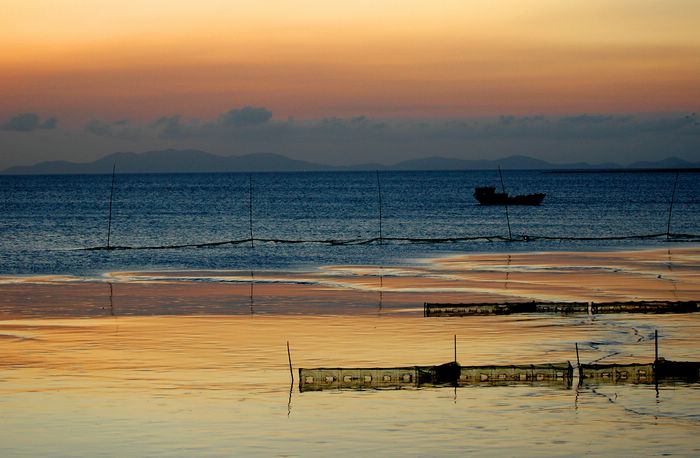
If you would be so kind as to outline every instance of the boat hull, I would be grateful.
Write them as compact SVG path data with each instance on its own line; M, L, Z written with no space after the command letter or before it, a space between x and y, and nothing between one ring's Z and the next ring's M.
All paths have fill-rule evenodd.
M474 196L477 201L482 205L522 205L537 206L541 204L546 195L543 193L539 193L524 195L511 196L506 193L496 193L494 187L480 187L475 189Z

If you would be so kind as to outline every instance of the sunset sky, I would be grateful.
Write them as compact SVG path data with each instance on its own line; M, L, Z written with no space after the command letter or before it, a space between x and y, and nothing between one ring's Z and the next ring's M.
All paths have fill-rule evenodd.
M336 2L307 0L243 2L229 0L96 2L84 0L3 1L0 16L0 152L0 168L50 159L91 160L115 150L139 151L168 147L195 147L222 154L277 152L294 157L336 163L362 162L365 154L388 161L428 155L474 158L526 153L552 161L657 159L673 155L700 161L700 132L695 114L700 104L700 5L697 0L552 0L370 1ZM526 141L509 139L505 127L519 126ZM649 125L667 128L642 139L638 134L650 135ZM571 141L571 120L578 122L574 137L587 139Z

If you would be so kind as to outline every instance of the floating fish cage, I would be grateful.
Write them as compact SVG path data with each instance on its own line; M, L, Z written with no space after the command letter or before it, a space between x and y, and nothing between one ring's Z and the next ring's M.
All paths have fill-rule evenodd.
M390 389L413 388L437 386L500 385L523 384L538 384L564 386L569 386L573 377L573 368L570 363L530 365L482 366L462 366L455 362L434 366L415 366L384 368L327 368L299 369L299 391L314 391L338 389Z
M434 366L414 366L383 368L327 368L299 369L299 388L301 392L344 389L357 390L416 388L426 387L463 386L501 386L524 385L570 388L575 375L579 377L577 382L594 385L611 384L697 383L700 379L700 362L677 362L660 359L654 363L610 364L582 364L576 372L570 362L562 363L519 365L462 366L455 362Z
M462 385L483 384L502 384L506 385L522 383L529 384L564 385L570 385L573 378L573 367L569 362L563 363L528 365L486 366L462 366L458 384Z
M649 364L581 364L581 382L592 384L637 384L652 383L656 380L654 368L654 363Z
M299 369L299 385L300 391L317 391L335 389L381 389L415 387L419 386L419 367L395 367L393 368L329 368Z
M618 301L593 303L595 302L549 302L529 301L531 302L479 303L461 303L457 304L441 303L424 303L424 317L431 317L474 316L493 315L505 315L523 313L541 313L574 314L581 313L592 314L615 313L653 313L657 314L670 313L690 313L700 311L700 301Z
M583 383L598 384L634 384L657 383L695 383L700 381L700 362L668 361L664 359L659 359L655 363L615 364L581 364L581 378Z

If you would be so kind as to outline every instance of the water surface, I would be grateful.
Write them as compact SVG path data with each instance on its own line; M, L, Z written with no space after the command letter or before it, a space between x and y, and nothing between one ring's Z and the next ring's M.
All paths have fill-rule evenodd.
M260 270L326 265L407 263L411 259L453 252L487 252L615 249L658 246L666 240L620 240L586 241L547 240L525 243L510 243L498 240L435 244L388 243L350 246L345 245L257 243L252 251L249 244L169 250L90 252L72 250L107 245L109 202L111 177L104 175L77 175L69 176L0 176L0 274L66 274L85 275L118 270L183 269L187 270L249 268ZM252 201L253 235L260 239L309 240L365 240L379 237L379 200L376 174L369 172L117 175L110 245L131 247L193 244L250 238L250 179L253 185ZM611 237L666 233L675 173L609 173L553 174L536 171L507 171L504 176L508 193L546 192L547 196L540 207L510 207L509 214L512 235L563 237ZM454 172L381 172L382 236L403 238L508 237L508 229L504 207L479 206L471 195L475 186L499 184L498 175L495 171L458 171ZM700 181L695 173L679 174L671 228L672 233L700 234Z
M343 366L348 367L432 364L453 359L452 335L457 335L457 359L464 364L529 363L575 360L574 342L579 342L583 362L653 360L653 331L658 329L662 337L661 352L670 359L694 358L699 347L700 324L694 316L617 316L596 317L475 317L468 319L425 319L417 317L346 316L324 317L116 317L89 319L5 321L0 324L0 396L3 413L0 446L4 456L117 456L122 454L157 456L270 456L385 455L389 456L540 455L544 456L698 454L699 385L676 386L622 385L572 387L522 386L439 388L368 391L329 391L300 393L290 379L285 342L289 341L295 367Z

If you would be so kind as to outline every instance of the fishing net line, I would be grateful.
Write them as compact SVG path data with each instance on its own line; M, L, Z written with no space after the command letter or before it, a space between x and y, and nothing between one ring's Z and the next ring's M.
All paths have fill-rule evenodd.
M573 242L582 241L613 241L636 240L653 240L679 242L700 242L700 234L670 233L671 219L678 181L679 174L676 173L668 214L667 231L663 233L611 236L552 236L517 234L512 234L507 204L505 214L508 227L508 235L488 235L445 237L398 237L384 236L383 225L383 204L381 183L379 170L376 174L376 180L378 204L378 237L346 239L305 239L261 238L254 236L253 205L253 184L252 175L248 176L249 238L209 242L176 244L133 246L118 246L110 244L112 217L112 201L114 192L115 172L113 167L112 176L112 186L110 196L108 236L106 245L77 249L81 251L116 250L150 250L221 247L260 243L275 244L308 244L336 246L350 246L380 244L444 244L470 242L508 242L569 241ZM499 173L504 193L505 187L501 171L499 166Z
M700 235L696 234L660 233L651 234L616 236L584 237L558 236L516 235L510 237L501 235L479 236L425 238L405 237L378 237L362 239L287 239L265 238L250 238L210 242L162 245L126 246L114 246L116 245L79 248L80 251L116 250L150 250L196 248L208 248L241 245L255 243L280 244L310 244L334 246L344 246L382 244L443 244L467 242L519 242L523 243L541 241L612 241L656 239L660 241L681 242L700 242Z

